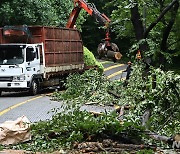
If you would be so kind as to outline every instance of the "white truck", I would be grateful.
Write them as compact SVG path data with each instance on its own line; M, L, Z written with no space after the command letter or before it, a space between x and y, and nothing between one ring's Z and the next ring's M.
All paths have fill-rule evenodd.
M68 28L49 27L39 26L7 26L0 29L0 96L3 91L17 91L28 90L32 95L36 95L41 88L46 87L52 86L59 85L62 78L66 75L72 72L79 72L84 70L83 53L83 45L82 40L80 34L76 29Z

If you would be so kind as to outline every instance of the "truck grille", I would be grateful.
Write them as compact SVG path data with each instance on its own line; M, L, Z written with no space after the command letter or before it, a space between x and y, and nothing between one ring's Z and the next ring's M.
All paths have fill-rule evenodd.
M12 81L13 79L12 75L11 77L0 77L0 81L3 82Z

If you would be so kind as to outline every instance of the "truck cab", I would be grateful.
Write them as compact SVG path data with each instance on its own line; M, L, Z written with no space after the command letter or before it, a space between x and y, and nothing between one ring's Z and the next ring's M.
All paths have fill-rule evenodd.
M16 91L16 89L23 90L28 89L26 90L31 89L33 93L37 93L37 85L33 85L33 88L32 86L33 78L41 74L40 69L40 48L41 44L1 44L0 47L0 93L3 91Z

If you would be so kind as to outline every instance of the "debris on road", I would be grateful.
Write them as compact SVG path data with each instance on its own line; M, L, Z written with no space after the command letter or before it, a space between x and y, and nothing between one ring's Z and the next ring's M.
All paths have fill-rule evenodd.
M31 140L30 126L30 122L26 116L21 116L23 117L19 117L17 120L13 121L7 121L1 124L0 125L0 144L5 145L16 144L21 142L25 142L26 141Z
M97 153L98 152L121 152L137 150L146 149L152 149L150 150L155 151L156 149L156 147L152 146L145 145L139 144L141 145L127 144L121 144L110 139L106 139L101 142L85 142L78 144L74 144L74 148L78 149L81 153L93 152Z

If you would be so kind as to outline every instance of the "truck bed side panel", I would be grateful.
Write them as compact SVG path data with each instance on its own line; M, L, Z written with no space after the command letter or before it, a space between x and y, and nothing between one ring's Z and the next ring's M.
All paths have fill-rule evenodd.
M30 30L33 36L32 43L39 43L43 42L44 43L45 55L45 66L48 67L63 65L76 64L83 64L83 45L82 40L78 31L74 29L59 28L53 27L30 27Z

